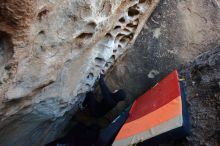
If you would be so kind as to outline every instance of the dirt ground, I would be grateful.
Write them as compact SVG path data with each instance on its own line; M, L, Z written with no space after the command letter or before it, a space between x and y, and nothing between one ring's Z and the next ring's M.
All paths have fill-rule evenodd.
M214 49L200 55L194 61L183 67L180 71L181 76L185 79L185 85L189 109L188 107L189 112L191 127L191 135L185 139L178 141L174 141L165 145L178 145L188 146L186 145L195 146L220 146L220 47Z

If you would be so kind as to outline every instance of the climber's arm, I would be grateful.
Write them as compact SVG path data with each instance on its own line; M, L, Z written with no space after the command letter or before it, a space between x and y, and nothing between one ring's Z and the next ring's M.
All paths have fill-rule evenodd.
M104 101L105 99L107 103L108 102L110 104L115 104L115 102L112 98L112 94L105 82L104 79L103 75L101 74L99 81L99 83L103 97Z

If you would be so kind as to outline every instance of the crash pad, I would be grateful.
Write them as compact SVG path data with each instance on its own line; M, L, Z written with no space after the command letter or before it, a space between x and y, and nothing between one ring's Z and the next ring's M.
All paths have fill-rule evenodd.
M120 130L115 139L112 145L115 146L126 146L134 144L145 145L155 145L174 139L186 136L189 132L190 127L189 122L188 114L186 104L186 98L184 89L183 85L179 80L178 76L178 72L175 70L166 77L152 88L136 99L133 104L130 110L128 118Z

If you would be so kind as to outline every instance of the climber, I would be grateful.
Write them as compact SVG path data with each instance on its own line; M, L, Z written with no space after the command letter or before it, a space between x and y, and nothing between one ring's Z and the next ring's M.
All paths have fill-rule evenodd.
M80 122L73 126L73 127L68 134L63 137L48 144L45 146L59 146L57 145L64 146L90 146L95 144L96 146L109 144L113 139L117 133L119 129L127 118L127 113L123 113L118 117L114 120L114 121L104 128L103 129L96 123L89 126L85 125L85 124ZM88 92L84 101L82 105L84 108L89 110L92 116L96 117L96 118L104 116L107 112L114 108L118 102L123 100L127 97L125 93L122 89L111 92L105 83L103 74L100 75L99 83L101 90L103 98L100 102L97 101L95 96L92 92Z
M106 84L104 80L104 75L102 74L100 75L99 84L102 94L103 98L102 99L100 102L97 101L95 95L91 91L86 94L86 97L83 103L82 104L83 107L88 108L92 116L93 116L97 118L104 116L105 114L116 106L118 102L123 100L126 98L126 94L123 89L116 90L113 92L110 91Z
M86 126L85 124L78 122L80 123L78 123L72 127L72 128L65 136L45 145L46 146L91 146L95 143L97 139L99 134L100 128L97 124L92 124L94 125Z

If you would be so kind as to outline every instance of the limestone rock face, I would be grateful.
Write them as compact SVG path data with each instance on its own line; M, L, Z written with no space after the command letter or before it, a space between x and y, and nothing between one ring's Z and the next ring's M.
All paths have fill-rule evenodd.
M3 0L0 4L0 121L0 145L9 146L42 145L52 140L58 136L68 120L69 113L73 113L77 107L77 103L83 99L83 94L92 88L101 70L106 71L115 61L120 56L132 45L140 30L147 19L159 1L160 0L61 0Z

